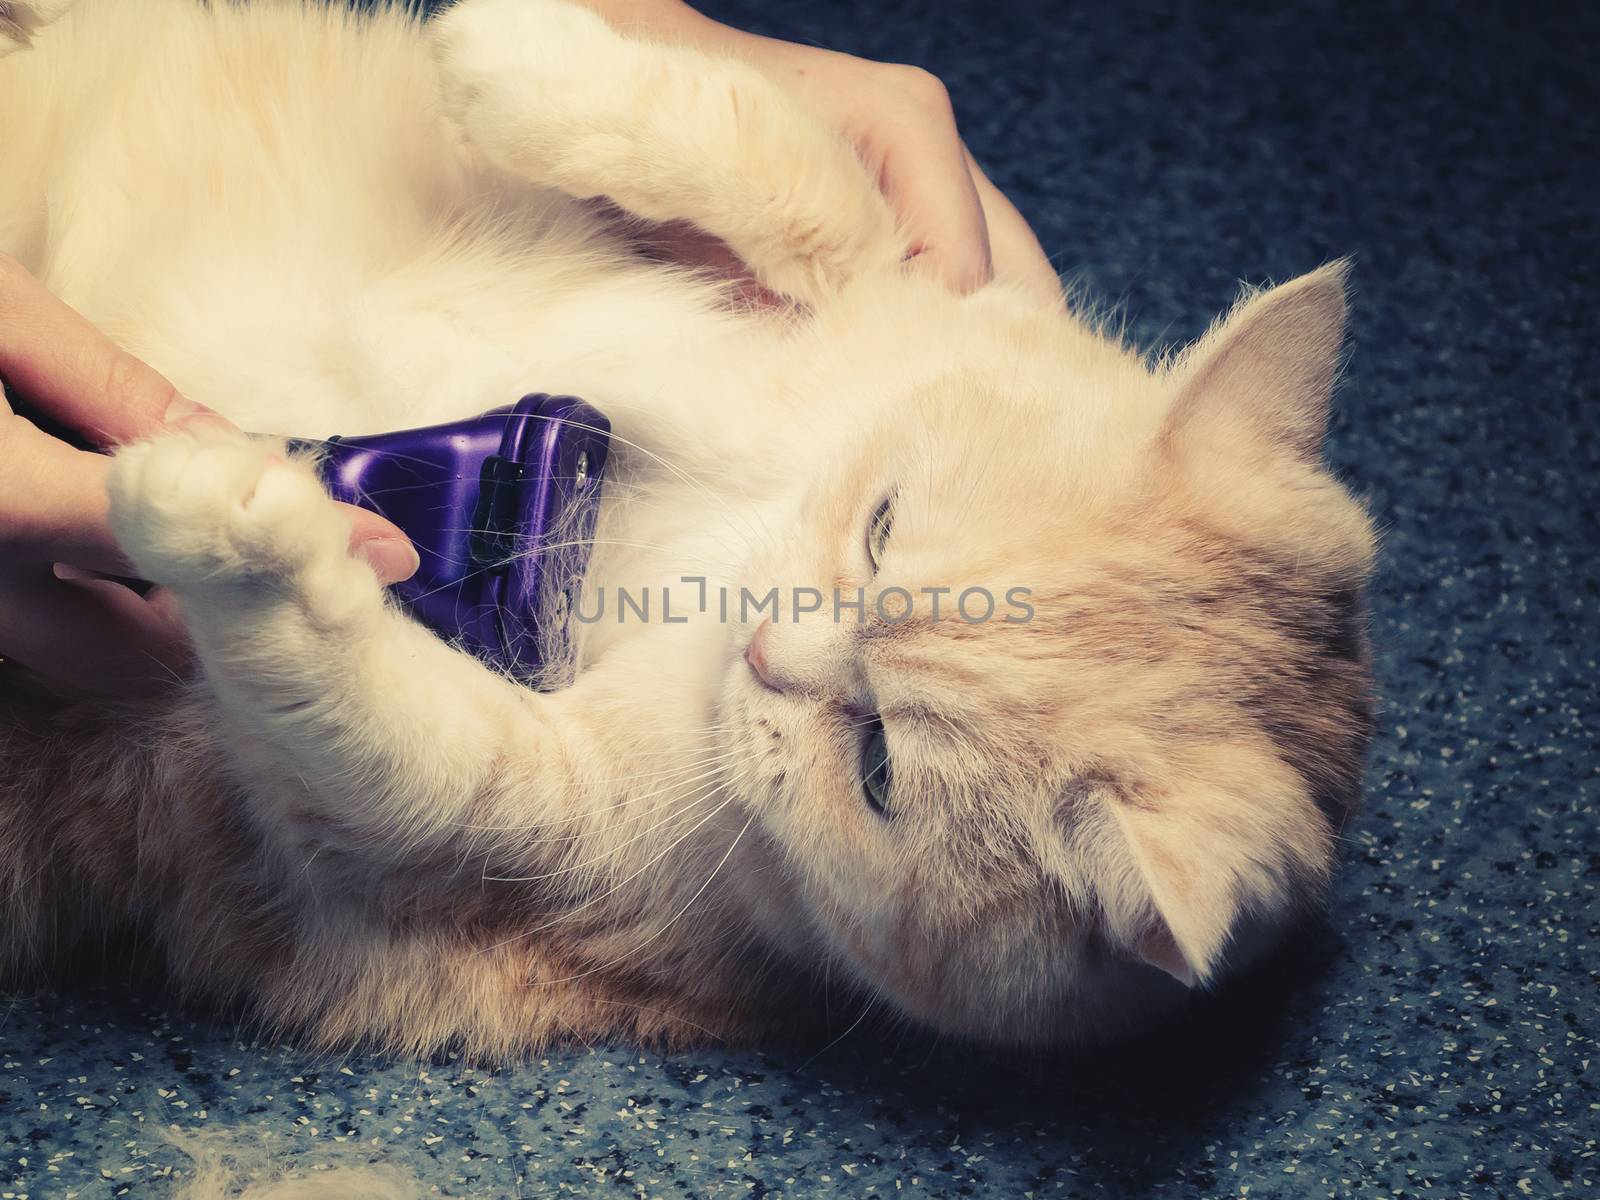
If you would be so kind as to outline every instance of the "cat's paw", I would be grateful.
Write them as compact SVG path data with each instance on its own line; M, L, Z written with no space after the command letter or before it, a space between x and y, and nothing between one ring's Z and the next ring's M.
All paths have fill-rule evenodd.
M467 130L491 142L516 136L538 137L542 121L527 122L517 108L536 93L547 93L562 74L571 76L563 82L575 84L599 73L593 84L604 87L607 72L600 68L622 65L616 60L628 47L597 14L565 0L459 0L427 23L446 108ZM559 89L548 98L560 100Z
M0 56L27 46L31 38L39 29L55 20L71 7L76 0L0 0Z
M177 433L123 447L114 457L109 478L112 532L143 577L185 593L225 593L238 598L317 589L318 576L342 575L354 564L347 553L350 521L328 497L307 464L287 461L272 448L234 434Z
M431 23L445 105L470 142L502 170L581 198L603 197L649 222L689 222L723 240L768 290L812 305L860 275L897 269L905 248L894 218L872 175L845 141L809 117L787 93L753 67L739 61L619 35L594 13L575 5L524 0L464 0Z

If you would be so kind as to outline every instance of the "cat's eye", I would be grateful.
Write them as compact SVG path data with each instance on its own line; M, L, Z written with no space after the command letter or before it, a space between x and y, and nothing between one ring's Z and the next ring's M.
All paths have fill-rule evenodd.
M892 778L892 770L884 727L880 718L875 715L866 724L860 759L860 771L864 798L871 809L880 816L887 817Z
M893 527L894 506L895 494L891 492L883 497L875 507L868 522L866 530L866 547L869 561L873 572L877 572L882 554Z

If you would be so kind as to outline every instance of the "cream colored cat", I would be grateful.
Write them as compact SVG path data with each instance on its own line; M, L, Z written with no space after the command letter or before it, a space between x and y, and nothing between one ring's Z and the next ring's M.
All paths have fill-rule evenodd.
M317 437L465 417L533 390L581 394L611 416L618 434L586 597L671 590L677 616L582 624L575 682L544 694L504 680L390 608L306 464L277 460L270 444L182 433L121 450L114 465L114 528L142 572L182 598L199 654L199 679L175 701L137 711L12 698L0 714L1 970L16 977L88 938L130 925L159 950L175 983L312 1042L506 1054L566 1036L754 1037L804 1021L835 986L948 1033L1022 1044L1078 1040L1130 1026L1244 962L1318 901L1357 788L1370 715L1360 595L1374 555L1368 520L1319 460L1346 309L1338 265L1248 299L1188 354L1155 369L1063 307L1001 281L961 299L907 269L893 219L853 154L746 66L620 37L587 11L550 0L468 0L425 27L396 11L365 18L312 6L86 2L51 26L42 3L0 3L0 42L35 42L0 62L0 247L192 396L250 429ZM727 240L791 311L743 311L713 282L645 260L583 198L603 196L642 218L690 220ZM717 591L863 590L865 610L720 614ZM1025 600L974 622L953 607L971 589ZM884 619L879 598L913 596L910 620Z

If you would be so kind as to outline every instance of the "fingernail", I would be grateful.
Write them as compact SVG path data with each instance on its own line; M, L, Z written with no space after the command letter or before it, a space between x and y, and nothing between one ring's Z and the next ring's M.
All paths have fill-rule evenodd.
M163 422L167 427L195 433L222 434L237 438L245 437L242 430L217 412L186 397L179 395L170 402L163 416Z
M381 537L367 540L360 545L359 549L381 581L386 584L398 583L410 578L420 566L419 554L410 542L404 539Z
M164 423L171 425L179 424L187 417L196 413L213 411L181 395L176 395L169 404L164 414Z

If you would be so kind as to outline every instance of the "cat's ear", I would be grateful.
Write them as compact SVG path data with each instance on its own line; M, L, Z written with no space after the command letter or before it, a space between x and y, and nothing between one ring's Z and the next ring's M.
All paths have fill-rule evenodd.
M1320 455L1346 325L1348 261L1339 261L1276 288L1248 297L1178 360L1173 372L1176 389L1164 435L1173 442L1198 434L1225 437L1252 435L1305 460Z
M1159 969L1189 988L1209 979L1219 966L1239 915L1241 896L1229 862L1238 854L1238 847L1223 845L1160 811L1119 796L1108 800L1121 832L1125 861L1118 888L1101 890L1109 937L1122 953Z
M1118 952L1157 968L1190 988L1215 979L1225 962L1234 966L1254 956L1292 916L1300 896L1315 894L1327 877L1331 845L1326 830L1312 807L1287 792L1266 809L1192 782L1180 793L1158 797L1113 789L1098 793L1101 815L1096 885L1106 938Z

